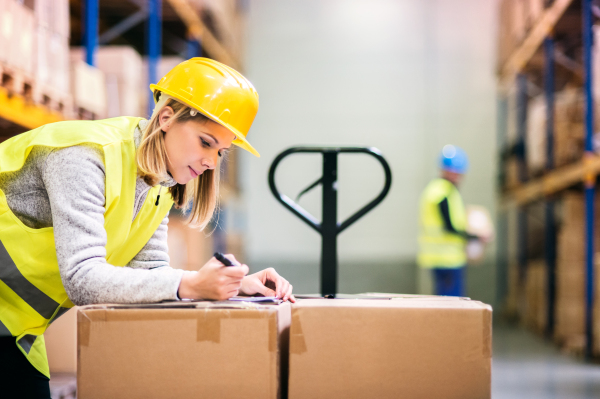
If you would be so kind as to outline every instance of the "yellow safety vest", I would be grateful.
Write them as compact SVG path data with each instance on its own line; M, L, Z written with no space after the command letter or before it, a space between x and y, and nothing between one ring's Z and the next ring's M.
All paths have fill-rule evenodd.
M149 240L174 203L167 191L161 195L159 206L155 205L159 187L155 186L148 193L143 206L132 222L137 171L133 133L141 118L121 117L97 121L72 121L52 123L14 137L0 144L0 173L21 170L33 146L44 146L61 148L88 143L97 145L103 149L106 179L105 184L105 205L104 226L107 233L106 262L116 266L126 266ZM14 336L18 347L36 369L46 376L50 376L43 334L50 323L74 305L69 299L60 277L52 227L35 229L25 226L8 207L5 193L0 189L0 336Z
M445 179L439 178L429 183L421 197L420 210L420 222L419 251L417 261L420 267L429 268L455 268L464 266L467 261L465 248L466 239L460 235L451 233L445 229L442 215L439 208L439 203L447 197L451 221L456 230L465 231L467 221L465 208L459 192L455 185Z

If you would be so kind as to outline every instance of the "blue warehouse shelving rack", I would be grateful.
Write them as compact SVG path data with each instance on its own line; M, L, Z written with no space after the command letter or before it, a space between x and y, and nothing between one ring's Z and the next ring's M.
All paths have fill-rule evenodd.
M600 172L600 157L594 153L592 143L594 114L594 99L592 93L593 74L592 61L593 38L592 27L594 16L600 15L600 8L591 0L555 0L546 3L546 8L521 42L502 62L499 69L498 112L498 142L502 150L500 158L500 203L498 219L500 244L507 244L511 233L516 235L517 284L523 284L528 258L528 208L532 203L543 204L544 234L544 257L547 270L547 324L546 335L552 336L555 323L556 283L556 239L555 196L566 189L581 187L585 194L585 252L585 285L580 288L585 294L585 328L586 342L584 350L587 358L592 356L593 331L594 275L594 217L594 200L597 176ZM554 167L554 112L557 81L566 74L576 75L583 87L585 102L584 111L585 153L579 161L560 167ZM531 178L526 165L526 139L528 94L533 85L543 92L546 106L546 165L542 175ZM507 245L499 245L498 262L498 291L501 301L505 300L507 292L509 255ZM577 56L569 58L555 49L558 42L566 31L579 38ZM506 163L508 159L517 159L519 184L508 187L505 180ZM517 221L516 232L508 230L507 212L510 207L517 207ZM516 110L514 117L509 120L508 103L509 90L516 90ZM516 142L508 144L506 135L509 124L516 126Z

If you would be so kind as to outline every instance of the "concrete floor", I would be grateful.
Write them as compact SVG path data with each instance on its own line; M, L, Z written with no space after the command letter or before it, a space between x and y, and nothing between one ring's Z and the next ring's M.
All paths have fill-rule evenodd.
M495 323L493 335L492 399L513 399L517 398L538 399L583 399L600 398L600 364L587 363L580 359L562 354L549 342L521 328Z

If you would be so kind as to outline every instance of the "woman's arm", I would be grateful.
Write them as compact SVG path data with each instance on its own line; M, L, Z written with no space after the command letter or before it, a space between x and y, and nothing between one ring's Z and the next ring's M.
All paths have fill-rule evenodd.
M150 270L126 267L116 267L106 262L106 232L104 228L105 172L101 150L88 146L76 146L56 150L47 157L43 172L43 180L47 191L51 206L57 256L62 280L70 299L77 305L112 302L119 303L154 302L169 299L177 299L177 291L184 271L165 267L158 267Z

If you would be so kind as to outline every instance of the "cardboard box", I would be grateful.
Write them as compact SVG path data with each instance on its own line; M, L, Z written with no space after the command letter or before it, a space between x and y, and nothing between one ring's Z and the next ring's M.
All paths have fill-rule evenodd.
M78 308L78 398L230 398L280 398L282 394L281 375L286 375L290 314L290 304L270 305L224 302L173 302L147 305L92 305Z
M106 116L107 100L106 95L105 76L103 72L99 69L91 66L82 61L75 60L72 64L71 86L74 104L77 108L81 108L94 114L95 119L101 119Z
M10 6L12 22L12 27L13 31L8 44L9 51L7 61L9 65L30 76L33 71L33 64L34 48L33 43L35 31L34 26L34 19L32 11L22 5L15 2L9 2Z
M0 61L5 62L9 61L11 54L13 45L16 40L16 36L18 25L17 5L15 0L0 0Z
M107 117L128 116L138 116L143 115L141 106L140 89L142 82L142 59L139 53L133 48L129 46L116 45L114 46L99 46L95 56L97 68L104 72L106 80L109 105ZM83 61L85 58L85 52L82 47L71 49L72 57ZM147 86L143 92L147 94Z
M465 299L435 300L408 297L389 299L310 299L300 300L292 306L292 322L290 332L289 398L409 398L482 399L491 397L491 344L492 310L489 305Z

